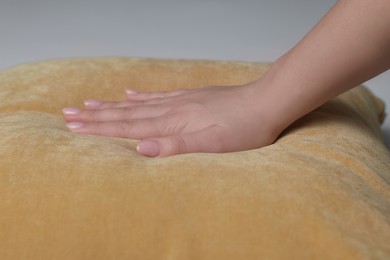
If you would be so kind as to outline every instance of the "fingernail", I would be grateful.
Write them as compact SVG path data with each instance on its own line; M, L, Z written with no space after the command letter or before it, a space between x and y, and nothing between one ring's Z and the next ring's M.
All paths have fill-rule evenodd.
M84 124L80 122L71 122L67 124L67 127L72 130L79 129L84 127Z
M158 156L160 152L159 147L159 143L155 141L151 140L144 140L146 141L141 141L137 146L137 152L145 156L150 157L154 157Z
M65 115L78 115L81 111L80 109L76 108L65 108L62 110Z
M102 105L103 103L99 101L93 100L85 100L84 103L85 106L88 107L98 107Z
M135 95L139 93L138 91L131 89L126 89L126 94L129 95Z

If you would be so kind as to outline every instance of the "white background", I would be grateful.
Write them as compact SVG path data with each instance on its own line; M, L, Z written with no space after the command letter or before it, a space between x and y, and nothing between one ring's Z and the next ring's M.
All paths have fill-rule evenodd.
M273 61L296 44L336 1L332 0L313 1L309 0L282 1L278 0L166 0L141 0L137 1L109 0L0 0L0 69L27 62L57 58L101 56L119 56L173 58L261 61ZM375 94L390 104L390 71L366 83ZM387 144L390 144L390 120L386 120L382 128Z

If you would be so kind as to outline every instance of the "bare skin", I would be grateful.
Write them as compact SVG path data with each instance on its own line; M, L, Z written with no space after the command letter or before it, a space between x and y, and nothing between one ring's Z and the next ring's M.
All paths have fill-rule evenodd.
M120 102L107 102L86 100L84 109L66 108L62 111L72 133L89 134L139 139L137 150L140 154L150 157L163 157L186 153L203 152L213 153L239 151L263 147L272 144L284 129L296 120L339 94L350 89L383 72L390 69L390 0L340 0L298 44L276 61L269 71L262 77L255 81L242 86L216 87L207 87L195 90L183 90L161 93L143 93L132 90L127 90L127 99Z

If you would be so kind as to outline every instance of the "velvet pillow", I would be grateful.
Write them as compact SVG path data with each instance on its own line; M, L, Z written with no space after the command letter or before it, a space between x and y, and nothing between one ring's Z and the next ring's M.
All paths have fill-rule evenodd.
M160 159L145 158L135 152L135 140L75 134L67 130L61 111L65 107L81 106L84 99L119 100L124 98L124 88L132 88L146 91L167 90L181 88L196 88L208 85L232 85L246 83L261 76L269 66L265 64L238 62L165 60L122 58L97 58L60 60L23 65L0 72L0 259L318 259L390 259L390 167L389 152L383 143L379 126L384 114L383 103L362 86L358 87L334 99L296 122L284 132L274 144L263 148L242 152L219 154L189 154Z

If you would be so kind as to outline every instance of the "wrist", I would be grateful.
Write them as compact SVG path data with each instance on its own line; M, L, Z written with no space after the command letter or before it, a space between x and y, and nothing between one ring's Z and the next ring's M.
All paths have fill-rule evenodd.
M253 108L264 120L270 127L272 131L280 133L295 121L310 111L307 105L306 94L299 82L288 78L288 73L284 73L286 60L287 57L283 56L275 62L267 72L266 74L257 80L246 85Z

